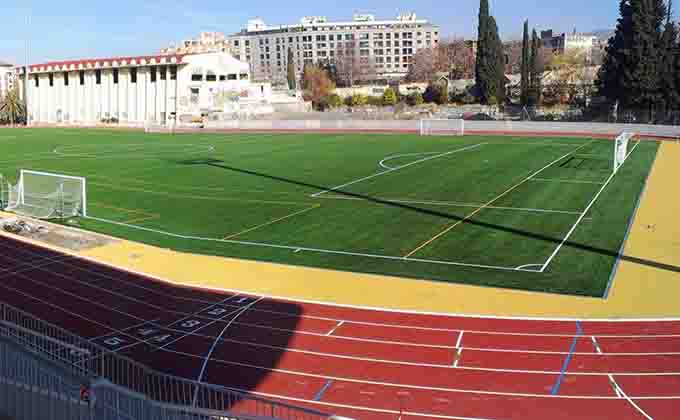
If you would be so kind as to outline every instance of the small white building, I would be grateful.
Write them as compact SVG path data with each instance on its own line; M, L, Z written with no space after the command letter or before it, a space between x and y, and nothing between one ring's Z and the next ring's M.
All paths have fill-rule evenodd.
M16 76L14 65L0 61L0 99L10 90L14 87L15 79L15 74Z
M229 102L236 102L244 98L267 101L268 85L252 86L249 65L236 59L229 54L220 52L206 54L124 57L53 62L29 66L28 103L29 123L76 124L118 123L122 125L138 125L146 123L165 124L176 122L181 123L215 112L224 112ZM23 74L20 82L23 88Z

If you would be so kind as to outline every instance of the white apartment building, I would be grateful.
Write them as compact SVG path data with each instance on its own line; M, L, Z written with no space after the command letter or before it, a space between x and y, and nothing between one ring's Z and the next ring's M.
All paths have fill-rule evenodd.
M415 14L399 15L396 19L378 20L371 14L355 15L351 21L333 22L324 17L303 17L299 24L270 26L260 19L252 19L241 32L223 38L213 33L203 33L198 40L183 41L180 46L163 50L162 53L190 53L206 48L229 51L237 58L249 62L254 80L282 84L286 83L288 49L292 50L298 78L305 64L328 63L336 64L339 72L352 73L349 78L381 79L397 79L406 75L413 56L419 49L435 47L439 41L439 28L426 20L417 18ZM215 42L210 46L211 37Z
M14 65L8 63L0 62L0 98L4 96L7 92L13 88L15 83L16 73Z
M29 66L28 93L28 114L30 123L91 124L111 121L129 125L137 125L149 122L165 124L175 121L184 122L208 113L223 111L228 102L246 98L254 100L265 99L266 87L251 85L249 65L236 59L227 53L207 53L209 54L124 57L53 62ZM20 83L23 91L23 74Z

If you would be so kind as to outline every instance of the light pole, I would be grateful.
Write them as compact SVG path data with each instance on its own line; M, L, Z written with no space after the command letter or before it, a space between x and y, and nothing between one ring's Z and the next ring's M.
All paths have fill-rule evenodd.
M30 40L29 42L30 34L30 14L27 14L26 19L26 37L25 56L24 79L24 105L25 109L26 127L30 126L29 98L29 56Z

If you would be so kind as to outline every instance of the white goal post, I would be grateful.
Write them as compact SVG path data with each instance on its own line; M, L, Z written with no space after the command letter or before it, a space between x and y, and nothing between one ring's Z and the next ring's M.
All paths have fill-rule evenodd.
M85 178L30 170L21 170L17 184L8 186L7 202L4 209L21 215L41 219L64 219L79 216L87 216L87 191Z
M463 119L421 119L419 130L421 136L441 135L456 136L463 136L465 133L465 124Z
M630 132L624 132L615 139L614 150L613 168L613 172L616 173L626 160L628 156L629 143L637 134Z

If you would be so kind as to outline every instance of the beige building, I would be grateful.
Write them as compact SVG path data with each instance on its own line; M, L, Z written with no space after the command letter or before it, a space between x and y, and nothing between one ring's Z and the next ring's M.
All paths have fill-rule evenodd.
M241 102L267 102L271 94L270 86L252 84L248 64L236 59L226 52L185 55L165 55L78 60L43 63L29 66L28 98L28 115L30 123L82 124L115 123L123 125L159 124L163 125L190 121L195 118L214 113L223 113L234 108L233 104ZM23 91L23 74L20 82Z
M15 67L11 64L2 62L0 62L0 98L4 96L7 92L13 88L15 83L16 75Z
M340 74L348 79L358 80L397 79L406 75L413 56L419 49L435 47L439 41L439 28L426 20L417 18L416 14L403 14L394 19L378 20L372 14L356 15L350 21L333 22L324 17L304 17L298 24L270 26L260 19L252 19L241 32L226 37L217 33L202 33L199 39L183 41L176 47L164 49L162 53L166 54L199 52L203 49L229 51L237 58L249 63L254 80L271 82L275 84L286 84L288 49L292 50L298 77L306 63L335 63Z

